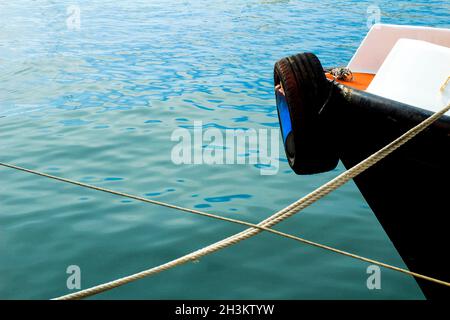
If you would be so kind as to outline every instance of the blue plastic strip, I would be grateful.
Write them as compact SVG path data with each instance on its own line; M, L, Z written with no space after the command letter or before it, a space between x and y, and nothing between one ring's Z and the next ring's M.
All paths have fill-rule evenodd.
M280 123L283 139L283 143L285 143L288 135L292 130L292 127L290 114L287 102L285 96L280 93L277 90L276 94L276 98L277 108L279 113Z

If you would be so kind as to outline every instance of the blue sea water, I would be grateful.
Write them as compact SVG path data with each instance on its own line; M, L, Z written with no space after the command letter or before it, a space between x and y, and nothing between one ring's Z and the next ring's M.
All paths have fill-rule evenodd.
M342 171L342 165L332 172L309 176L296 176L290 169L281 150L279 173L274 175L261 175L259 165L176 165L171 160L171 134L178 128L191 128L196 120L209 128L278 129L272 75L274 62L284 56L303 51L315 52L326 66L345 65L367 32L368 7L376 4L381 11L381 22L388 23L449 27L450 5L448 1L331 1L245 0L239 1L196 0L142 1L17 1L0 2L0 160L95 185L256 223L311 191ZM66 286L68 265L79 265L82 273L82 289L161 264L242 230L239 226L97 192L0 167L0 298L47 299L71 292ZM200 260L99 295L93 299L222 299L424 299L414 279L406 275L383 269L381 290L368 290L366 285L368 264L270 234L260 235ZM302 212L277 226L280 230L401 267L405 265L354 184L350 182ZM69 23L74 11L72 5L81 12L79 29Z

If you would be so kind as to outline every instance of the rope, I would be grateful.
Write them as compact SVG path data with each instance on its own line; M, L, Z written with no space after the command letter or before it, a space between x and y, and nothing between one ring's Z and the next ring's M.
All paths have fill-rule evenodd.
M0 165L26 172L77 185L113 194L122 196L140 201L151 203L192 213L238 224L258 229L291 239L317 247L343 255L381 266L413 276L437 283L448 286L450 286L450 283L416 273L371 259L367 258L318 243L288 234L272 229L263 227L241 220L228 218L220 216L177 206L161 202L151 200L137 196L119 192L112 190L98 187L75 181L50 175L10 164L0 163Z
M445 89L448 84L449 84L450 80L450 76L447 77L447 78L440 88L440 91L443 92L444 92Z
M255 224L248 223L240 220L204 212L197 210L179 206L167 203L149 199L142 197L130 194L96 186L69 179L56 176L33 170L11 164L0 162L0 166L2 166L32 174L67 183L111 194L135 200L139 201L169 208L190 213L211 218L215 219L229 222L241 225L245 225L251 227Z
M353 81L354 77L352 72L349 68L345 67L335 67L337 68L332 68L324 69L325 72L331 75L334 79L335 80L341 80L349 82Z
M75 300L80 299L100 293L128 283L146 277L168 270L176 266L198 260L199 257L209 254L236 243L240 241L238 241L228 244L225 240L233 238L234 237L230 237L214 244L181 257L164 264L141 272L106 283L77 292L52 299L53 300ZM417 273L368 258L351 253L328 246L299 237L272 229L256 225L252 225L257 229L275 234L287 238L346 256L383 267L432 282L449 287L450 287L450 283L434 278ZM215 245L215 249L211 247Z
M212 218L258 229L304 243L330 251L377 265L413 276L437 283L448 286L450 286L450 283L416 273L371 259L347 252L302 238L288 234L272 229L259 226L255 224L240 220L228 218L221 216L207 213L162 202L151 200L137 196L115 191L110 189L102 188L80 182L51 175L5 163L0 163L0 165L10 168L61 181L96 190L133 199L144 202L160 205L166 207L171 208Z
M450 103L446 107L432 115L384 147L353 167L344 172L304 197L262 221L257 226L265 228L269 228L302 210L366 170L387 156L428 127L450 109ZM125 277L57 298L55 298L60 300L69 299L79 299L103 292L139 279L170 269L174 267L188 262L197 260L202 257L240 242L256 235L266 229L252 227L248 229L203 248L156 267ZM440 284L448 285L448 283L438 280Z

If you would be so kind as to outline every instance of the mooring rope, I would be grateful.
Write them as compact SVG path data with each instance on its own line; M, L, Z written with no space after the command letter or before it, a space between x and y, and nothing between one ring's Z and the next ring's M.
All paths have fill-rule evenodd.
M50 175L32 170L4 163L0 163L3 166L77 185L130 198L137 200L160 205L180 210L248 226L249 228L239 233L162 265L125 277L57 298L55 299L79 299L96 294L157 273L194 260L247 239L263 231L267 231L276 234L318 247L378 265L450 287L450 283L416 273L357 255L274 230L270 227L288 218L294 214L302 210L364 171L369 168L407 142L430 125L450 109L450 103L445 108L429 117L383 148L314 191L256 225L247 222L206 213L196 210L189 209L115 191L98 187L75 181Z
M207 213L162 202L151 200L137 196L115 191L110 189L102 188L72 180L50 175L36 171L13 165L4 163L0 163L0 165L18 170L61 181L92 189L101 191L141 201L179 210L229 222L254 228L287 238L340 254L346 256L374 264L396 271L400 272L419 278L447 286L450 286L450 283L441 280L417 273L368 258L315 242L296 236L282 232L277 230L264 227L241 220L228 218L218 215Z
M239 239L231 244L225 241L234 237L230 237L214 244L181 257L159 266L125 277L77 292L52 299L53 300L76 300L85 298L117 287L139 279L153 275L172 268L179 265L198 260L198 258L214 252L239 242ZM376 265L399 272L442 285L450 287L450 283L445 281L424 275L378 261L335 248L276 230L257 225L253 225L254 228L262 231L266 231L280 236L294 240L329 251ZM244 222L243 224L247 225L250 223ZM215 246L215 248L210 247Z
M450 109L450 103L446 107L430 116L395 140L356 165L349 169L302 198L259 223L257 226L261 227L268 228L288 218L294 214L304 209L318 200L344 184L372 166L387 156L428 127ZM261 228L252 227L241 232L196 251L156 267L125 277L57 298L58 299L79 299L106 291L125 284L172 268L190 261L197 260L202 257L240 242L256 235L263 231ZM449 284L445 281L434 281L448 286Z
M131 199L146 203L152 204L169 208L190 213L215 219L229 222L241 225L245 224L250 227L254 225L250 223L246 224L246 222L239 220L205 212L175 205L134 195L106 188L100 187L85 183L74 180L52 175L11 164L7 163L0 162L0 166L2 166L32 174L67 183L90 189L107 193Z
M441 280L417 273L368 258L315 242L293 235L281 232L277 230L264 227L241 220L229 218L218 215L203 212L166 203L152 200L129 194L115 191L110 189L102 188L80 182L47 174L40 172L9 164L4 163L0 163L0 165L10 168L61 181L92 189L109 193L133 199L144 202L158 205L204 216L254 228L287 238L291 239L317 247L346 256L374 264L396 271L400 272L419 278L450 287L450 283Z
M443 92L444 92L445 89L450 82L450 76L448 76L446 80L444 82L440 88L440 91Z

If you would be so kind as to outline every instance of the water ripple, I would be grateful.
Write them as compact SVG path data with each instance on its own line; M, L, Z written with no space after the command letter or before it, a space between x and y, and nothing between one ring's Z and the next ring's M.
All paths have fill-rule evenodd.
M2 160L100 186L210 212L257 222L301 197L343 170L341 165L333 172L310 176L296 176L289 168L280 145L280 167L277 175L261 176L259 170L265 164L225 165L176 165L171 161L172 131L180 127L192 129L195 121L203 121L203 128L230 129L278 128L277 115L273 99L273 64L279 58L302 51L315 51L326 66L341 65L348 61L366 33L367 8L373 1L314 0L152 1L139 0L79 2L81 13L81 30L71 30L66 27L67 8L73 1L17 1L0 2L0 152ZM82 268L84 288L164 262L240 231L241 227L48 180L0 168L0 297L46 299L66 293L66 267L75 263ZM413 278L383 270L383 290L375 293L366 289L366 264L265 234L189 265L105 294L99 298L279 299L315 298L400 299L423 298ZM404 264L353 183L349 183L278 227L283 230L363 255L400 266ZM448 0L394 1L376 0L382 11L382 22L450 27Z

